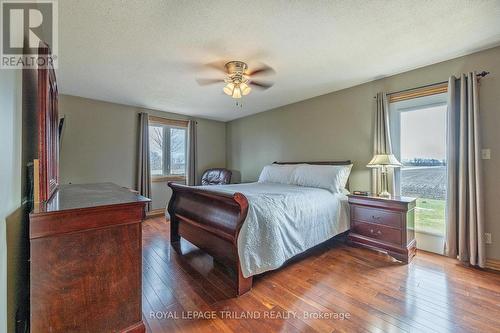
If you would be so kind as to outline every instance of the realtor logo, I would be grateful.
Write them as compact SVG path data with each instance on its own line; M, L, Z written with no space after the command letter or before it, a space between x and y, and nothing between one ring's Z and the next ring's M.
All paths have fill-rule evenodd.
M0 28L1 44L1 49L0 68L20 69L25 68L44 68L50 63L57 69L58 42L57 25L57 0L51 0L25 1L23 0L0 0L1 8L1 23ZM37 57L40 42L43 42L51 48L51 57Z

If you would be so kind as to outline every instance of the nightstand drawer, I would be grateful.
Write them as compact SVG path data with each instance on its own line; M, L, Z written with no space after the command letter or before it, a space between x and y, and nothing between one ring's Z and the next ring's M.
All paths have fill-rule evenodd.
M402 224L401 219L401 214L394 212L377 209L360 206L353 206L353 219L355 220L362 221L390 226L398 228L401 228Z
M402 239L401 230L388 227L381 225L357 221L353 221L353 226L351 226L352 231L360 235L375 239L380 240L384 242L396 244L398 245L402 243Z

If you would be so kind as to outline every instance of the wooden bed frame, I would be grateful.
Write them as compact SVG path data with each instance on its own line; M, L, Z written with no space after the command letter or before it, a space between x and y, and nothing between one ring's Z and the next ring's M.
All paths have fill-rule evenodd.
M168 205L171 226L170 237L172 247L181 255L180 238L182 237L212 256L218 261L234 270L236 275L237 295L239 296L249 291L252 287L253 276L245 278L242 273L238 253L238 236L248 211L248 199L241 193L236 193L232 195L213 192L170 182L167 185L172 189L173 193ZM349 165L352 161L329 161L325 162L274 162L274 164L299 164L303 163L317 165Z

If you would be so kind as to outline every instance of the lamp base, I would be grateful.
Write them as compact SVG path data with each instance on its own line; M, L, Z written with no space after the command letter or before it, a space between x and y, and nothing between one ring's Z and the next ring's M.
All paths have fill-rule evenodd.
M391 198L391 194L389 192L385 191L382 192L377 195L382 198Z

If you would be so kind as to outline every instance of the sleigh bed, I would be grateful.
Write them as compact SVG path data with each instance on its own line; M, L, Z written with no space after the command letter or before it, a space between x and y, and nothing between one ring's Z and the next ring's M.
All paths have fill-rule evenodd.
M173 193L168 205L171 227L171 244L176 251L180 253L180 241L181 237L187 240L212 256L219 262L233 269L236 276L237 295L242 295L252 288L253 275L277 268L290 258L349 229L348 205L345 194L333 194L323 189L299 186L255 183L214 186L188 186L172 183L168 183ZM329 162L274 162L279 165L294 164L329 165L345 166L350 165L351 161L333 161Z

